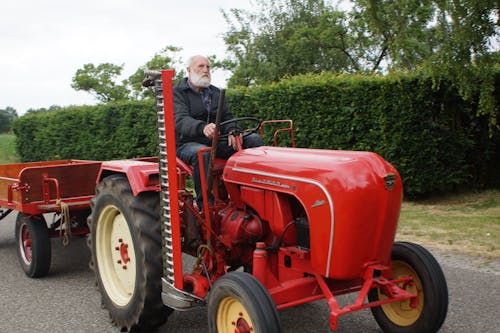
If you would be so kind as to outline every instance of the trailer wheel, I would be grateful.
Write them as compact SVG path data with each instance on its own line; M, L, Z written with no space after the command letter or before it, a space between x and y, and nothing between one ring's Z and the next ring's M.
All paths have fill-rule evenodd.
M281 328L279 318L276 307L265 287L254 277L248 273L240 272L233 272L225 275L216 281L209 295L208 308L208 316L209 332L214 333L227 333L231 332L248 333L277 333L281 332Z
M429 251L421 246L413 243L400 242L394 244L392 251L392 266L393 278L412 276L415 281L404 288L408 291L417 294L417 305L412 307L409 300L382 305L371 309L375 319L385 333L416 333L420 332L433 333L438 331L442 325L446 317L448 305L448 291L445 277L438 263ZM368 296L370 302L386 298L378 289L372 289Z
M51 245L47 226L43 216L32 216L20 212L17 217L15 231L16 246L19 262L26 275L32 278L36 278L46 276L50 268L51 260Z
M88 220L91 232L89 236L89 244L92 254L90 265L95 273L98 287L102 296L103 306L108 309L112 322L121 329L140 332L153 330L165 322L172 310L164 306L161 299L162 256L161 245L161 236L159 212L159 194L148 192L134 196L126 178L120 175L114 175L104 179L96 188L96 195L91 201L92 212Z

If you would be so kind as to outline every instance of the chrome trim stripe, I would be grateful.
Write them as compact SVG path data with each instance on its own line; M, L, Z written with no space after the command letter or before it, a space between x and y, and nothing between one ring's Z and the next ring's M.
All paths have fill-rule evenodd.
M331 227L329 245L327 264L327 268L325 276L328 278L329 277L330 267L332 255L333 246L334 228L334 207L332 198L326 188L320 183L314 180L277 174L259 171L254 170L250 169L234 167L236 168L231 169L236 172L244 173L262 176L272 177L289 180L301 182L311 184L316 186L320 188L324 193L329 203L331 219Z

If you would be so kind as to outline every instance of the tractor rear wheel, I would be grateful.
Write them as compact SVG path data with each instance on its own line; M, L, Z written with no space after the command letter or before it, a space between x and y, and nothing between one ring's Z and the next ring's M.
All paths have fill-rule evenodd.
M51 260L51 245L47 225L42 215L38 216L32 216L20 212L17 217L15 231L16 246L19 262L26 275L32 278L36 278L46 276L50 268Z
M103 306L108 309L112 321L122 330L143 332L153 330L165 322L172 310L164 306L161 299L161 289L162 261L159 198L159 193L146 192L134 197L127 179L119 174L104 179L96 188L96 195L91 201L92 212L88 220L91 232L89 236L89 245L92 254L91 265L94 271L99 289L101 293Z
M278 312L272 299L263 285L254 277L248 273L240 272L233 272L225 275L216 281L209 295L208 308L208 316L209 332L214 333L232 333L236 332L241 333L280 333L281 329Z
M448 305L448 291L445 277L438 263L431 253L421 246L413 243L403 242L394 243L392 251L392 278L413 277L413 282L401 287L411 293L417 294L417 305L411 305L409 300L386 304L378 307L371 308L374 318L385 333L435 333L440 329L446 317ZM369 301L376 301L387 297L378 289L372 289L368 295Z

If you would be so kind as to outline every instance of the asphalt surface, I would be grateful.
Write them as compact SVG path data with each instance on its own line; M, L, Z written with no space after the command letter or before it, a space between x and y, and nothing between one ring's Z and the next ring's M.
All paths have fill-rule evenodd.
M49 275L41 279L31 279L25 276L18 262L15 248L14 233L15 213L0 222L0 332L119 332L110 322L107 311L100 307L100 295L95 286L93 273L88 266L90 254L87 248L85 238L73 238L69 246L63 247L60 239L52 239L52 263ZM488 262L480 258L462 256L453 254L436 252L431 249L441 264L446 275L449 291L449 309L447 318L440 332L445 333L500 333L500 260ZM324 300L280 311L283 332L295 333L318 332L329 332L329 321L328 308ZM158 332L207 332L206 308L200 308L190 312L174 312ZM340 317L339 327L336 332L363 333L381 332L368 309ZM340 299L341 306L346 301L345 297Z

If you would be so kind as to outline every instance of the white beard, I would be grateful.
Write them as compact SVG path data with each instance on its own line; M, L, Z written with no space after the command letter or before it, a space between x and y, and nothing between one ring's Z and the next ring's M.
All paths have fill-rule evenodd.
M189 73L191 74L189 78L192 84L198 87L205 88L209 87L211 83L211 79L209 73L208 76L200 75L199 75L193 71L193 72Z

